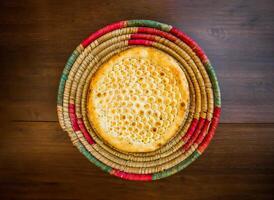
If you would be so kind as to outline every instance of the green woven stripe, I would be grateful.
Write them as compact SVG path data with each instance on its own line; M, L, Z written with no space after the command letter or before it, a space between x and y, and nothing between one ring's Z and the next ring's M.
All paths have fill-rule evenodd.
M127 21L127 27L138 26L136 27L143 26L150 27L162 30L162 31L169 32L172 27L172 26L162 23L156 21L148 20L131 20Z
M195 151L188 157L180 163L177 165L167 170L157 173L153 174L152 179L153 180L155 180L167 177L176 173L179 171L180 171L185 168L200 156L200 154L197 150Z
M64 75L62 75L61 78L59 85L59 87L57 99L57 104L61 106L62 106L63 96L63 91L65 86L66 78L65 80Z
M109 173L112 169L112 168L104 164L91 155L86 149L79 141L77 144L76 144L79 150L87 159L98 167L102 169L104 171Z
M221 105L221 97L220 90L218 82L215 71L214 70L214 69L209 61L205 63L205 65L206 69L211 81L213 87L214 93L214 101L215 105L220 107Z
M65 85L65 83L67 79L69 73L72 66L79 55L80 54L77 49L76 50L75 49L69 58L67 62L63 71L59 85L58 91L57 102L58 105L62 106L63 102L63 96Z

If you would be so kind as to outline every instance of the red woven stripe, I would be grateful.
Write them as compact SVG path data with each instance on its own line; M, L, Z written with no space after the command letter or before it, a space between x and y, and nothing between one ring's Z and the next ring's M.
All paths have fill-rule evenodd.
M206 134L209 127L211 121L210 121L207 119L206 119L203 127L200 134L199 135L196 141L195 140L195 144L199 145L203 140Z
M193 118L192 122L187 132L182 138L183 141L186 142L187 142L195 130L198 123L198 119L194 118Z
M196 42L186 35L185 33L174 27L169 31L169 32L176 36L182 40L187 44L193 49L195 49L197 45Z
M198 45L194 51L201 60L203 63L209 62L208 61L208 59L203 50L202 50Z
M203 51L196 42L189 37L184 33L178 29L174 27L170 30L170 34L171 33L179 38L192 48L193 50L201 60L204 63L208 61L208 59L204 52Z
M215 107L214 110L213 118L208 133L201 144L199 145L198 150L200 153L204 153L203 152L207 147L209 143L214 135L216 129L219 121L221 109L220 107Z
M163 37L173 42L175 42L177 38L170 34L166 32L164 32L160 30L152 28L144 27L139 27L137 33L146 33L154 35L159 35L157 36Z
M78 118L77 121L79 127L85 138L88 142L88 143L92 145L93 144L95 144L95 142L90 135L87 130L84 123L82 118Z
M214 109L213 117L214 116L220 118L221 110L221 108L216 106Z
M81 43L83 47L87 47L88 45L99 37L107 33L117 29L123 28L125 25L126 24L125 21L119 21L121 22L114 23L107 26L97 31L92 34L86 39Z
M69 104L69 114L72 125L73 130L75 131L79 131L80 129L77 123L77 120L75 112L75 105L73 104Z
M200 118L198 123L197 127L191 137L187 142L184 146L183 144L183 150L186 151L187 151L194 142L200 133L202 128L203 128L205 120L204 118Z
M130 39L140 39L149 40L153 40L154 41L155 40L155 36L154 35L146 34L142 34L134 33L136 34L131 34L130 37Z
M131 45L140 45L151 46L153 42L148 40L138 39L130 39L129 41L128 39L128 44Z
M114 169L111 171L111 175L112 174L118 177L129 180L135 180L148 181L152 180L152 175L148 174L136 174L128 173L118 170Z

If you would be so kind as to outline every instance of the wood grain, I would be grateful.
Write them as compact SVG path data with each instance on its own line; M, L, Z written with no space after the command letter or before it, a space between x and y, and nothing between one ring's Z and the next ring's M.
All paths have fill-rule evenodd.
M63 1L43 0L39 1L31 0L22 1L0 0L0 78L1 82L0 87L0 199L144 199L274 199L274 85L274 2L270 0L208 0L204 1L194 0L163 0L151 1L103 0ZM155 20L173 25L183 30L201 45L215 67L220 83L222 95L222 107L221 124L211 144L203 156L186 169L176 175L156 182L146 183L124 181L106 174L90 163L73 147L66 134L62 131L57 123L56 108L56 100L58 84L61 72L70 53L78 44L92 32L110 23L121 20L141 18Z
M127 19L145 18L161 21L179 27L192 37L203 47L216 69L222 92L223 111L221 122L226 123L274 123L274 69L273 65L274 61L274 19L274 1L240 1L236 0L228 1L164 1L146 1L142 0L132 4L127 1L115 1L105 0L103 1L10 1L1 1L0 6L0 34L1 76L2 84L0 89L5 92L1 94L1 110L5 109L9 113L12 120L45 121L57 121L55 109L57 87L61 72L70 53L78 44L92 32L112 22Z
M154 182L137 182L125 181L108 175L92 164L73 147L67 135L59 129L59 125L55 122L17 122L10 125L8 137L1 137L1 148L6 150L0 152L0 199L100 199L205 199L269 199L273 198L274 185L273 180L274 161L273 157L274 151L274 125L266 124L259 125L249 124L224 124L219 127L216 135L205 154L186 169L169 178Z

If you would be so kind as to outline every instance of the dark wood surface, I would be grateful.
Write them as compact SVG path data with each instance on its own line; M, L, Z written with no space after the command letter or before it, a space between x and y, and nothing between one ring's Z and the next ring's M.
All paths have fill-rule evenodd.
M0 199L149 199L274 199L274 48L274 1L237 0L223 1L218 0L202 1L198 0L116 1L112 0L90 1L13 1L1 0L0 5L0 87L1 91L0 96ZM56 97L59 78L67 58L75 47L92 32L114 21L139 18L156 20L176 26L183 30L201 45L215 67L220 83L222 95L222 110L221 123L213 140L204 155L183 171L163 180L148 183L124 181L106 174L90 163L74 148L66 135L59 127L56 115Z

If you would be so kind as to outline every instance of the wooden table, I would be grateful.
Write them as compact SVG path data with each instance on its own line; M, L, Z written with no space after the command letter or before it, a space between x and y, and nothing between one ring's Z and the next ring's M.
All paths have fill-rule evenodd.
M130 1L101 0L95 1L19 1L1 0L0 5L0 70L0 90L1 131L0 140L0 199L162 199L274 199L274 181L274 2L265 0L258 1L244 0L217 1L213 0L205 1L196 0L184 1L180 0ZM151 19L174 25L185 31L203 47L215 67L220 83L222 95L222 110L221 123L213 140L203 156L182 172L168 178L154 182L129 182L108 175L93 165L73 147L68 137L59 127L56 114L56 97L59 78L67 58L75 47L92 32L109 23L125 19L139 19L137 18Z

